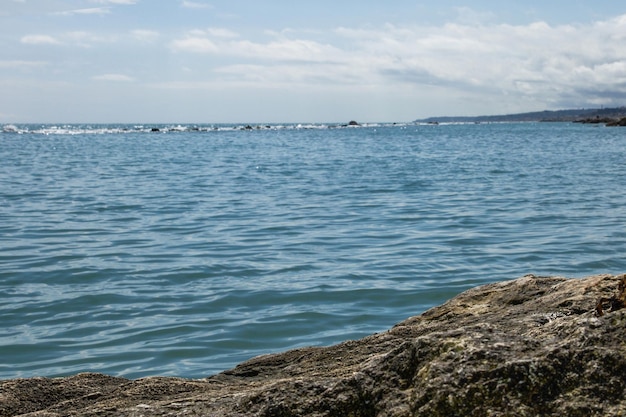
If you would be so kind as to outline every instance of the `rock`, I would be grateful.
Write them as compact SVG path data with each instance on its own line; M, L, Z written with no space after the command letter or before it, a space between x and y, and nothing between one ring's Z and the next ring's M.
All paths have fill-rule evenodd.
M441 305L402 322L386 332L324 348L305 348L255 358L223 373L201 380L153 377L133 381L96 374L84 374L58 379L38 378L0 381L0 416L155 416L178 415L229 416L611 416L626 415L626 309L607 311L601 317L596 315L595 308L598 299L614 297L622 276L600 275L580 279L528 276L516 280L490 284L469 290Z
M626 126L626 117L620 117L616 118L606 117L600 118L598 115L594 118L590 118L575 120L574 123L591 124L604 124L609 127L622 126Z
M593 118L587 118L575 120L574 123L589 124L607 124L615 122L615 119L609 117L605 117L599 118L601 117L597 116Z
M624 117L617 120L613 120L607 123L606 126L612 126L610 127L621 126L626 126L626 117Z
M360 126L360 125L357 121L351 120L348 124L348 126Z

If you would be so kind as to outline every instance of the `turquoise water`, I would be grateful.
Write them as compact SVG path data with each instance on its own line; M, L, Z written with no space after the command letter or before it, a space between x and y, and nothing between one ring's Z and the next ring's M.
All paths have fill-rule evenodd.
M134 378L151 375L206 377L256 355L310 345L328 345L382 331L473 286L534 273L575 277L598 273L626 273L626 130L573 124L484 124L480 125L372 125L356 128L317 126L273 126L249 129L225 126L161 126L153 133L150 126L5 126L0 138L0 378L55 376L91 371Z

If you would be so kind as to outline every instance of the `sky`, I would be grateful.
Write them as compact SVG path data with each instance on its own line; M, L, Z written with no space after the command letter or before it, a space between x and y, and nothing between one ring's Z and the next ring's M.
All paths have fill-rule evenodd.
M260 0L0 0L0 123L219 123L374 122L404 122L431 116L466 116L560 109L622 106L626 104L626 3L613 0L526 0L428 1L318 0L314 1Z

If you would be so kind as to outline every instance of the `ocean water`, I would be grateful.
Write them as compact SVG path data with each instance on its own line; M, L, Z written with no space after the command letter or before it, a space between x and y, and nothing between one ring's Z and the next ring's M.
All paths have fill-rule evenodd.
M0 139L0 379L37 376L58 376L90 371L135 378L158 374L202 379L254 356L304 346L324 346L385 330L476 285L520 277L528 273L580 277L595 273L626 273L626 129L562 123L527 123L523 124L397 125L377 124L353 127L319 125L219 126L3 126Z

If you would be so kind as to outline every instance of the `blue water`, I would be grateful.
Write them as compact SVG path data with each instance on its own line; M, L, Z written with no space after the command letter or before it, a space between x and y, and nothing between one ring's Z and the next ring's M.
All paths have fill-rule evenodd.
M475 285L519 277L527 273L579 277L595 273L626 273L626 130L574 124L374 125L354 128L318 126L275 126L247 129L225 126L160 126L160 132L137 126L5 126L0 136L0 378L66 375L89 370L134 378L155 374L196 378L209 376L254 356L309 345L328 345L382 331Z

